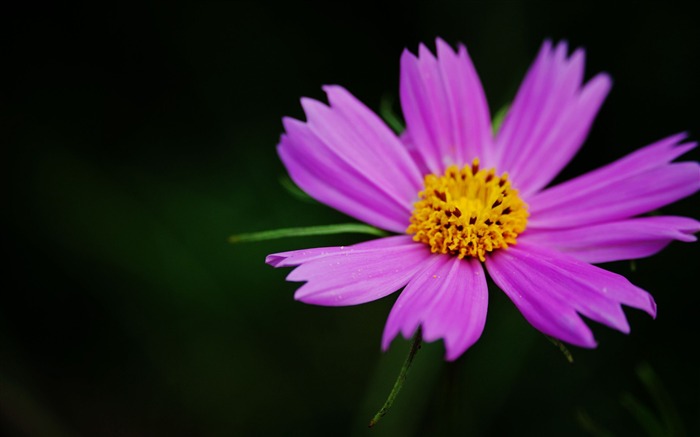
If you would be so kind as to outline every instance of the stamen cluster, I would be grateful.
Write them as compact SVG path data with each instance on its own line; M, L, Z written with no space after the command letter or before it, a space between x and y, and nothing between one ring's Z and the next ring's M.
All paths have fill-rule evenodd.
M497 177L494 169L479 170L479 159L474 159L473 163L460 170L455 164L447 168L443 177L430 174L425 177L425 189L419 193L419 200L414 205L414 209L407 232L414 235L413 240L429 245L433 253L451 254L463 258L467 256L477 257L483 262L487 253L516 243L516 237L525 230L528 216L527 206L511 186L506 173Z

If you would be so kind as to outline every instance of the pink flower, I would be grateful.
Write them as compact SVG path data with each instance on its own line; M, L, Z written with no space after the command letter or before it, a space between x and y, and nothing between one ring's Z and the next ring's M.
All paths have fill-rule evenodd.
M591 264L652 256L674 240L695 241L700 222L681 216L639 216L692 194L700 188L700 166L695 162L671 162L696 146L683 133L660 140L606 166L553 187L547 186L579 150L612 82L603 72L583 84L584 52L580 48L568 57L566 42L554 46L546 40L528 72L496 136L492 134L491 117L481 84L464 45L456 51L438 38L437 57L421 44L418 57L405 50L401 58L400 97L407 131L399 138L371 111L340 86L325 86L330 106L311 99L301 99L308 122L286 118L278 152L295 183L315 199L363 222L397 234L350 246L316 248L268 255L266 262L275 267L297 266L286 279L307 282L296 291L295 298L306 303L331 306L353 305L376 300L404 287L389 315L381 344L385 350L399 332L407 339L421 326L425 341L444 340L447 360L454 360L478 340L484 328L488 300L485 270L535 328L550 336L580 347L596 347L595 339L580 315L626 333L630 330L622 304L656 315L654 298L622 277Z

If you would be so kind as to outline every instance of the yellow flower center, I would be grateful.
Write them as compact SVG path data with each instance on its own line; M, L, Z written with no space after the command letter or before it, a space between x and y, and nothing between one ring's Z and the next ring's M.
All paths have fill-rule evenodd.
M479 170L479 160L475 158L471 166L467 165L461 171L455 164L446 169L444 176L425 175L425 189L419 193L419 200L415 203L407 233L414 235L413 240L429 245L433 253L451 254L463 258L467 256L477 257L483 262L487 253L516 243L516 237L525 230L528 216L527 206L511 186L506 173L497 177L494 169Z

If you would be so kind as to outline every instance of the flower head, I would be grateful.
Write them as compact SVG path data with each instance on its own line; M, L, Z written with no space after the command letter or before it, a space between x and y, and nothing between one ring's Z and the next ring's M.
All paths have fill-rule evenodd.
M403 288L385 324L382 346L386 349L398 333L408 338L421 326L425 341L444 340L447 360L456 359L482 335L487 311L487 287L484 269L534 327L550 336L580 347L595 347L596 341L580 315L626 333L630 330L621 304L656 315L654 298L622 277L591 264L651 256L674 240L695 241L700 222L687 217L642 215L696 192L700 187L700 166L694 162L671 162L697 145L681 134L662 139L610 164L555 186L547 186L580 149L612 82L602 73L583 83L584 53L580 48L569 56L566 43L545 42L528 72L498 132L493 135L489 110L480 81L464 46L455 50L438 38L436 57L422 44L417 57L405 50L401 58L400 98L407 129L399 138L370 110L340 86L324 86L330 105L302 98L307 122L286 118L278 152L293 180L312 197L361 221L398 234L346 247L327 247L271 254L265 262L276 267L297 266L286 279L307 282L296 291L295 298L306 303L333 306L358 304L375 300Z

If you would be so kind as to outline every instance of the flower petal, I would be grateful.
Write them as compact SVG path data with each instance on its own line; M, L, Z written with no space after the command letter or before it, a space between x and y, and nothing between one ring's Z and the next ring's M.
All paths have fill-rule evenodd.
M328 150L302 123L295 120L285 119L285 124L288 134L282 136L278 148L278 153L293 181L308 194L317 200L351 216L359 220L380 228L396 232L404 231L408 224L407 209L383 192L379 186ZM337 181L334 185L331 181Z
M373 242L344 247L319 248L268 255L267 262L276 267L295 265L299 266L288 275L287 281L308 281L295 292L295 299L311 304L330 306L354 305L379 299L403 287L422 267L425 261L432 256L426 245L416 243L408 236L396 236L378 239Z
M404 130L399 137L401 141L405 146L409 153L409 154L416 164L421 174L426 174L430 173L430 171L425 163L423 157L413 141L408 131Z
M623 220L595 225L564 229L529 230L519 237L519 241L526 241L567 253L580 260L591 263L598 263L647 257L657 253L674 240L689 242L698 240L693 234L700 231L700 222L690 218L671 216L656 216Z
M611 86L611 79L606 74L599 74L582 86L585 53L580 48L567 58L567 43L562 42L552 49L550 41L545 41L535 61L528 72L505 119L496 139L497 167L500 172L508 172L521 194L526 197L542 188L554 178L573 157L584 142L591 125Z
M322 139L327 138L328 143L334 143L333 139L338 135L345 134L341 140L351 142L350 150L343 148L342 152L353 155L353 160L358 162L358 168L364 169L366 173L371 170L378 179L385 178L384 183L399 194L402 199L414 200L417 192L422 187L423 177L410 155L394 132L373 112L366 107L344 88L339 86L323 86L324 90L327 94L329 102L333 111L347 122L347 132L339 132L340 126L333 126L333 118L327 119L309 120L309 125Z
M608 165L548 189L531 197L528 201L531 216L528 222L528 228L539 229L566 228L590 225L619 220L648 212L690 195L700 189L700 164L693 162L669 163L675 158L695 147L695 143L679 144L685 135L675 135L641 149Z
M645 291L633 285L623 277L583 262L564 254L518 241L518 245L495 253L486 259L486 267L493 280L509 297L533 326L548 335L581 347L595 347L596 343L590 330L577 313L626 333L630 331L629 326L619 304L623 304L644 310L652 316L656 315L656 307L652 297Z
M402 143L378 117L343 89L336 86L325 87L332 108L310 99L301 99L309 122L305 123L288 118L284 119L286 134L281 137L278 151L293 180L307 193L318 200L353 217L373 225L396 232L403 232L408 224L413 201L422 184L421 174Z
M397 300L388 318L381 345L385 350L400 331L408 339L421 325L423 339L429 342L444 338L447 360L454 360L460 356L479 339L483 330L486 318L488 298L486 281L483 269L476 259L464 259L443 255L433 255L420 272L413 277Z
M489 111L483 88L465 47L460 45L456 53L442 39L437 39L437 59L424 45L420 45L418 58L407 50L402 54L401 61L400 93L402 110L406 121L406 129L431 173L441 174L449 164L463 165L477 157L485 160L484 152L489 150L492 142Z
M322 247L283 252L267 255L265 262L273 267L284 267L297 266L310 261L320 259L329 255L342 254L349 250L356 252L360 250L381 249L390 247L416 244L410 236L402 235L370 240L349 246Z

